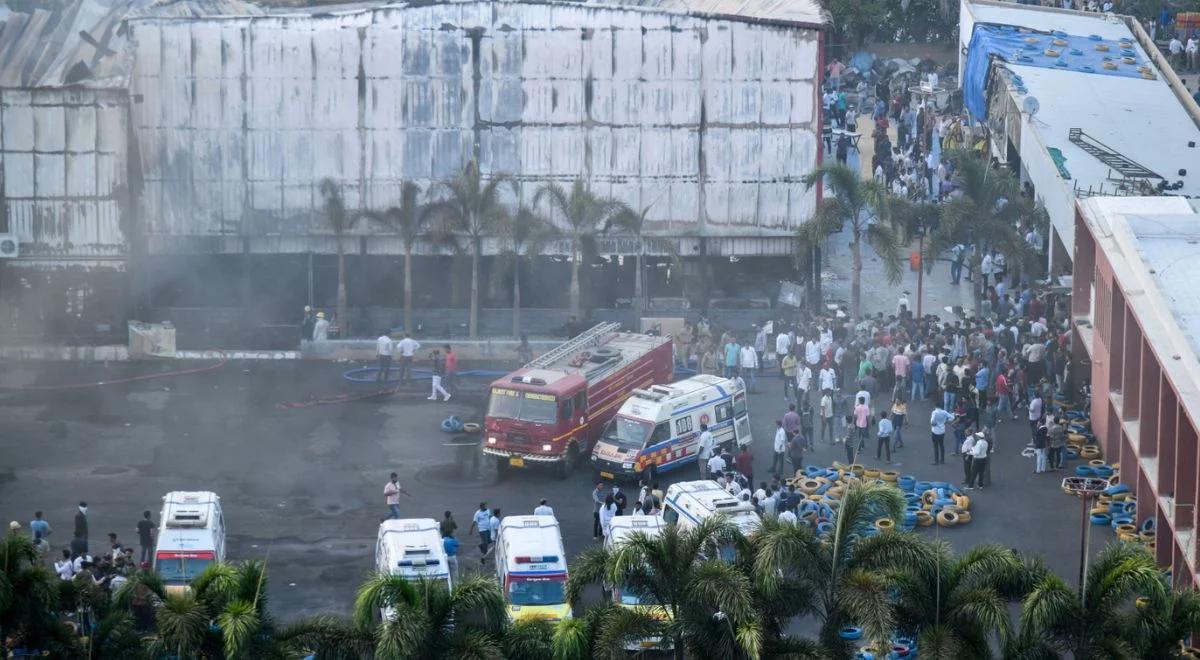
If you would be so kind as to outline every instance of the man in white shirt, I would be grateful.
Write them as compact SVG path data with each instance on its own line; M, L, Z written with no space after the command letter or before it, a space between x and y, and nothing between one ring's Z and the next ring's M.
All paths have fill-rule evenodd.
M831 365L827 365L819 371L819 384L822 391L832 391L836 390L836 373Z
M390 336L384 331L377 339L377 351L378 365L377 382L386 384L393 356L394 345Z
M329 322L326 318L324 312L317 312L317 319L313 327L313 332L312 341L326 341L328 337Z
M812 371L807 364L802 364L797 366L795 379L798 392L797 395L797 400L802 402L808 400L812 377L813 377Z
M74 564L71 559L69 550L65 549L62 552L62 558L54 563L55 572L61 580L71 580L75 573Z
M778 522L786 524L795 525L798 523L797 518L793 511L792 511L790 507L778 514Z
M544 498L540 500L539 506L535 507L534 512L533 510L534 515L550 516L552 517L555 515L552 507L548 506L547 500Z
M708 459L707 466L709 474L724 474L727 466L725 461L720 454L714 454Z
M715 447L715 441L713 436L709 429L707 424L703 423L700 426L701 431L698 442L698 463L701 481L709 478L708 465L708 461L713 455Z
M780 332L775 339L775 351L777 360L782 362L782 358L790 352L791 346L791 336L786 332Z
M770 470L772 474L779 475L783 472L785 465L788 435L783 426L782 420L777 420L777 427L773 442L773 458Z
M967 490L974 488L983 489L983 478L987 467L989 444L985 434L981 432L974 434L975 440L971 450L971 473L968 479L967 486Z
M767 347L768 335L765 325L758 329L754 343L754 349L756 353L756 367L760 373L762 370Z
M805 344L805 362L812 368L817 368L820 362L821 349L820 340L816 337L811 337Z
M400 353L400 385L406 385L411 371L413 359L416 351L420 349L420 343L413 339L406 333L402 339L396 344L395 349L398 349Z
M1194 33L1188 40L1185 49L1185 53L1187 60L1189 70L1194 71L1200 69L1200 39L1199 41Z
M750 390L756 390L756 373L759 364L757 352L753 346L747 345L743 345L740 350L739 363L743 377L750 377Z
M1170 61L1173 68L1180 69L1182 57L1184 50L1184 46L1177 36L1172 36L1168 46L1170 57Z
M1044 318L1039 318L1030 325L1030 333L1033 337L1038 338L1042 337L1048 331L1048 327Z
M481 565L485 563L485 558L492 542L492 528L491 523L492 517L491 513L488 509L486 502L481 502L478 510L474 513L472 523L468 534L474 533L478 531L480 542L479 546L481 555L480 560Z

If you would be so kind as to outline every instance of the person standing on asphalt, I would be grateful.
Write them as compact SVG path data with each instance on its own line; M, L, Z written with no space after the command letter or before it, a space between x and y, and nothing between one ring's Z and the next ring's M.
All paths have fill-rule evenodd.
M888 417L888 411L880 411L878 416L877 429L877 444L876 461L880 460L882 453L886 453L886 461L889 466L891 463L891 438L894 428L892 423Z
M443 379L443 385L448 390L452 390L455 384L458 368L457 363L458 355L448 343L443 346L445 353L445 373Z
M789 391L797 389L797 362L795 357L790 352L782 354L780 362L781 375L783 382L784 395L785 401L790 401ZM781 334L780 337L786 340L787 334ZM798 390L795 396L799 396Z
M81 540L85 553L87 552L88 536L88 520L87 516L88 508L86 502L81 501L78 506L78 510L74 518L74 526L73 537Z
M1028 409L1028 417L1031 433L1036 434L1039 426L1043 421L1043 401L1041 396L1040 389L1035 388L1034 393L1029 402Z
M800 415L796 412L796 408L795 404L789 404L788 410L783 416L781 421L788 440L792 439L800 433L801 421Z
M311 338L314 342L320 342L327 341L330 323L327 319L324 312L318 312L316 315L316 320L313 326L313 332Z
M765 361L765 356L767 345L768 336L765 324L757 329L757 331L754 342L754 349L756 353L756 360L757 370L760 375L763 373L763 365Z
M753 346L749 345L743 345L740 351L739 362L741 376L749 378L750 386L749 391L757 391L757 373L759 365L758 356Z
M1039 474L1047 471L1048 455L1047 456L1049 428L1043 419L1034 429L1032 442L1035 453L1035 466L1034 473Z
M139 562L150 562L153 556L154 544L154 534L157 526L151 518L151 512L145 509L142 520L138 521L136 527L139 541L140 557Z
M784 429L783 420L777 420L777 428L774 436L773 445L773 459L770 470L771 473L778 476L782 473L788 448L789 438L789 433Z
M605 495L603 482L597 482L592 493L594 523L593 530L593 540L599 540L602 534L602 527L600 519L600 512L605 503ZM706 462L701 459L702 471L706 468Z
M491 520L492 516L487 507L487 502L481 502L478 509L474 514L472 523L468 533L473 534L477 532L480 540L479 548L481 556L480 561L482 566L485 562L485 558L489 550L492 539L491 532Z
M858 451L862 451L865 447L871 415L870 409L867 403L867 398L860 393L857 399L857 404L853 411L855 432L857 439L857 443Z
M801 409L799 413L800 427L800 434L808 450L814 450L814 412L810 401L807 398L801 402Z
M394 349L398 349L400 353L400 386L406 385L411 374L412 364L415 353L420 347L420 343L411 338L406 332L404 336L396 345Z
M700 479L704 480L709 478L708 467L708 461L713 455L715 447L715 441L713 436L709 429L707 424L701 423L700 428L701 432L698 441L698 451L697 462L699 467Z
M902 430L906 420L907 410L907 405L903 399L898 396L893 401L891 409L891 419L894 430L894 437L893 450L897 450L903 447Z
M954 416L948 412L941 406L935 403L935 407L931 415L930 421L931 429L931 437L933 448L933 465L945 464L945 451L944 442L946 430L946 424L954 419Z
M788 445L789 459L791 463L792 471L793 475L803 469L804 457L804 442L802 437L794 436Z
M444 518L439 523L439 533L444 537L453 535L456 531L458 527L451 511L447 510L444 513Z
M394 348L394 344L391 338L386 331L382 331L380 335L377 339L377 356L378 362L377 383L386 383L388 379Z
M795 371L795 381L797 401L802 402L808 400L813 378L813 372L811 367L806 364L799 364Z
M753 474L753 456L748 445L743 445L734 460L738 470L750 483L754 483Z
M454 531L442 532L443 540L443 547L447 557L447 567L453 579L457 581L459 578L459 567L458 558L459 542L454 536Z
M834 433L834 408L832 392L829 390L823 390L820 402L821 434L823 441L828 432L828 443L833 446L835 440Z
M52 532L52 529L48 522L43 519L43 511L35 511L34 518L29 524L31 536L37 538L48 539Z
M398 482L398 474L394 472L390 474L390 480L385 486L383 492L385 496L385 501L389 509L389 514L385 519L391 518L396 519L401 518L399 503L399 496L401 493L411 496Z
M541 498L538 506L534 508L533 514L536 515L554 517L554 512L552 507L548 506L546 498Z
M618 507L612 494L606 494L598 514L599 522L603 536L607 539L610 533L612 519L617 516Z
M450 393L442 387L442 380L445 373L445 364L439 350L433 350L431 358L431 395L426 399L432 401L436 401L439 393L444 397L443 402L449 401L451 397Z
M976 433L968 433L962 443L960 448L961 456L963 462L964 478L962 483L969 488L973 474L974 447L976 440Z

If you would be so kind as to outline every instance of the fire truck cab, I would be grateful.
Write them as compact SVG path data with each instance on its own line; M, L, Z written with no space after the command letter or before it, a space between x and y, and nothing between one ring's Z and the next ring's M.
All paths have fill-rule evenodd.
M589 456L600 432L631 391L672 380L674 368L671 339L667 337L621 332L616 322L598 325L541 356L492 384L482 443L482 453L495 459L499 471L536 465L556 466L564 478Z

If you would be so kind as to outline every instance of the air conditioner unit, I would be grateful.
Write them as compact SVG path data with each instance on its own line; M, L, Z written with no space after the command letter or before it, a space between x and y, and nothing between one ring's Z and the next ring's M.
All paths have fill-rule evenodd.
M19 257L19 244L16 234L7 233L0 233L0 259L13 259Z

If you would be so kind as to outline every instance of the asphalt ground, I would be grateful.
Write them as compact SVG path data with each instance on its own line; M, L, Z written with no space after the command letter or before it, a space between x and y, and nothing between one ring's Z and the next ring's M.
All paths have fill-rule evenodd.
M228 529L228 559L267 559L272 607L283 620L320 612L349 613L357 585L372 571L377 524L387 512L381 490L393 470L411 495L400 502L404 516L440 518L448 508L459 521L463 568L479 571L479 549L465 533L480 500L501 508L504 514L529 513L544 496L560 519L567 555L572 556L593 543L590 493L596 476L584 467L565 481L542 471L519 471L500 480L488 464L473 468L477 450L452 446L470 438L443 433L438 426L449 414L480 421L487 380L463 380L450 403L426 401L427 384L394 394L326 405L280 408L277 404L341 394L370 394L375 386L346 384L341 373L357 364L290 362L231 362L209 373L59 391L0 391L0 520L27 523L39 508L54 528L52 556L69 543L76 502L87 500L93 552L112 530L127 544L136 544L135 523L146 508L158 515L164 493L174 490L213 490L221 496ZM1078 573L1080 505L1058 489L1063 474L1032 475L1032 460L1019 456L1029 436L1026 422L1008 420L999 427L990 488L971 493L973 522L956 528L919 528L921 534L937 534L960 550L985 541L999 543L1039 555L1071 582ZM177 362L107 364L6 364L0 374L0 388L106 381L180 368ZM961 480L961 463L949 455L946 465L933 466L928 430L929 403L914 402L894 469L924 480ZM775 421L786 409L779 375L766 375L750 402L756 474L767 474ZM843 446L818 445L805 461L823 466L845 458ZM663 475L662 485L698 477L691 464ZM1093 527L1093 551L1114 538L1110 528ZM861 462L875 466L873 441Z

